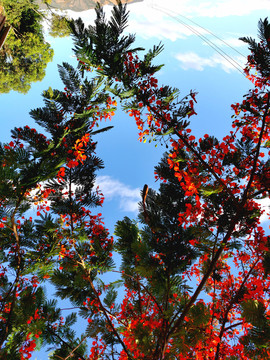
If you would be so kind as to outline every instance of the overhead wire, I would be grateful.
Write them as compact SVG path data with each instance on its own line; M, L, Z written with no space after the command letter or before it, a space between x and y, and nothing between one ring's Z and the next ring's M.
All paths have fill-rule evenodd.
M205 42L218 53L242 74L244 75L242 68L242 66L234 59L225 52L218 46L198 31L191 26L187 24L186 23L175 16L170 14L167 9L161 8L156 6L152 8L154 8L164 13L173 18L177 21L183 25L200 38ZM178 14L178 16L182 16L180 15ZM216 37L220 40L217 36Z
M181 14L178 14L178 16L180 16L184 18L192 23L197 26L204 30L226 45L236 52L244 58L246 58L246 56L244 55L239 51L224 40L216 35L216 34L212 32L208 29L202 26L196 22L185 16Z
M178 16L182 17L188 20L197 26L206 31L213 36L238 53L243 57L246 58L245 56L226 42L213 33L207 29L201 26L195 22L181 14L173 15L168 12L169 10L165 8L163 8L152 3L151 7L169 16L177 21L187 28L193 33L203 40L205 42L218 53L237 70L244 76L246 77L246 75L244 74L242 66L234 59L224 51L205 36L193 27L194 26L189 25L182 20L177 17Z

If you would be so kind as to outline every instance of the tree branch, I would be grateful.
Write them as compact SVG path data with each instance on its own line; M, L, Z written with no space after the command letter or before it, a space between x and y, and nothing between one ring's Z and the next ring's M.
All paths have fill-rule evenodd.
M231 300L223 317L223 320L219 336L220 341L217 346L215 357L215 360L218 360L219 358L220 344L222 337L225 332L225 326L228 320L228 317L229 313L233 306L237 301L241 292L242 291L245 284L259 260L259 258L258 258L251 267L249 271L244 278L239 288Z
M128 360L132 360L132 358L125 344L121 338L118 332L113 324L107 311L103 304L95 287L91 278L91 270L88 270L85 265L84 261L79 253L78 254L79 258L80 256L81 262L78 262L79 265L83 267L83 268L87 273L87 278L94 293L99 303L101 311L104 315L108 324L112 330L113 333L116 337L123 348L123 349L127 355L128 359Z

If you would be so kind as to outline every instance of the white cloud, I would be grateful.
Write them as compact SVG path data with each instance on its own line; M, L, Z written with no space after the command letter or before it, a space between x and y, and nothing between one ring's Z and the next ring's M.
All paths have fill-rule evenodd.
M119 206L120 210L134 212L138 212L138 203L141 199L140 192L141 189L137 188L133 189L129 186L109 176L98 176L95 183L95 187L99 186L99 189L105 197L105 201L117 201ZM33 200L32 209L34 209L39 205L44 205L46 202L46 206L50 206L50 201L45 201L41 196L41 191L45 189L43 181L38 188L34 189L30 192L29 199ZM63 192L62 193L64 198L68 196L67 188L63 188ZM74 192L76 188L73 184L72 188L72 192Z
M192 20L200 17L207 18L237 16L246 16L254 13L254 11L270 11L270 0L211 0L207 1L203 0L172 0L165 2L162 0L144 0L128 4L128 8L130 11L130 15L128 25L128 32L135 33L139 36L146 38L154 37L161 40L168 39L172 41L179 39L185 38L193 34L193 31L197 32L202 35L206 34L207 30L202 28L191 22L188 19ZM94 9L90 9L79 13L69 10L65 12L70 16L76 18L80 16L87 25L94 23L95 15ZM109 16L112 8L111 6L104 7L107 16ZM193 30L188 29L187 25L192 27ZM200 20L196 21L200 25ZM234 44L236 40L231 40ZM186 25L182 25L183 21Z
M265 211L264 212L260 219L261 222L266 223L264 222L269 222L270 210L270 200L269 198L265 198L261 200L257 200L255 201L261 205L261 209Z
M153 37L160 39L168 39L172 41L185 38L191 35L195 32L202 34L208 33L206 32L208 31L186 21L183 17L177 15L184 14L185 4L190 2L188 1L171 1L169 8L165 8L160 4L155 1L146 0L141 3L135 3L130 6L130 17L128 29L129 32L134 33L146 39Z
M66 10L66 14L71 18L76 19L80 17L81 17L83 21L87 26L91 24L92 25L93 25L96 18L96 13L94 9L90 9L82 12L77 12L70 10Z
M175 41L178 39L183 39L195 33L203 34L207 34L207 31L193 25L191 27L182 24L177 21L173 21L167 17L162 18L157 22L155 17L151 16L152 17L145 17L145 19L132 17L129 23L128 31L131 33L135 33L143 38L148 39L154 37L163 40L169 39L171 41Z
M208 31L189 21L194 19L200 26L200 21L196 18L227 18L231 16L247 16L252 14L256 11L270 11L270 0L212 0L208 1L200 0L172 0L165 2L162 0L144 0L143 2L133 3L129 4L130 14L130 18L128 30L144 38L149 38L153 37L161 39L167 39L174 41L192 35L194 31L202 35L208 33ZM192 31L186 27L191 25Z
M228 73L234 70L241 69L245 66L244 65L243 58L239 56L233 58L233 60L229 58L225 58L219 54L215 54L207 58L200 56L194 52L188 52L184 53L179 53L175 55L176 59L180 62L180 66L185 70L194 69L192 70L202 71L206 67L215 67L220 66L224 71Z
M198 17L214 17L241 16L252 14L255 10L270 10L270 4L269 0L256 0L258 1L250 0L208 0L210 1L200 0L195 1L193 0L171 0L165 4L163 0L145 0L145 4L149 6L149 8L159 9L164 12L169 11L176 15L181 14L185 16Z
M138 210L138 203L141 199L140 194L140 189L138 188L133 189L118 180L113 178L109 176L98 176L96 180L96 185L98 185L101 191L105 197L105 201L118 200L120 209L124 211L137 212Z
M246 46L244 42L238 39L242 36L238 34L239 35L235 35L235 37L229 37L225 39L221 39L217 38L211 39L211 42L215 45L213 46L224 47L232 47L233 49L238 47L242 47ZM205 42L202 44L207 46L209 45Z

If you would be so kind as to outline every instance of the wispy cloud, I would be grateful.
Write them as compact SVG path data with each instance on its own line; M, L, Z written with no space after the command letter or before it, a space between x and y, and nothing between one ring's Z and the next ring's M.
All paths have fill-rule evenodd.
M140 200L140 189L138 188L133 189L129 186L123 183L118 180L106 175L104 176L98 176L96 180L96 185L98 185L101 191L104 195L106 201L112 201L110 200L118 201L119 207L122 211L138 212L138 203Z
M195 33L206 34L207 30L200 28L200 27L190 23L181 17L180 14L184 14L185 4L190 1L180 1L172 2L168 8L164 6L164 2L154 1L147 1L147 0L140 4L134 4L130 9L130 19L128 29L129 32L134 33L146 39L154 37L163 40L170 39L168 40L175 41L178 39L183 39Z
M241 69L244 67L243 57L233 57L234 61L228 58L225 58L219 54L215 54L210 57L202 57L194 52L186 52L184 53L179 53L175 55L176 58L180 63L181 68L185 70L194 69L192 70L203 71L207 67L221 67L224 71L228 73L234 70Z
M145 39L153 38L157 38L161 40L166 40L175 41L179 39L183 39L187 37L198 33L202 35L208 32L196 26L188 27L185 25L178 22L177 19L174 21L167 17L161 17L159 22L152 16L148 18L146 15L143 19L141 17L140 19L132 16L132 17L129 23L128 32L135 33Z
M231 47L234 49L240 47L246 47L246 45L243 41L239 40L240 34L235 34L235 37L230 36L230 37L224 39L216 38L211 39L213 46L224 47ZM206 42L202 44L208 46L208 44Z
M190 0L171 0L165 4L163 0L145 0L144 3L150 8L158 8L164 11L172 11L175 15L182 14L186 16L197 17L219 17L238 16L242 16L251 14L255 11L260 10L270 10L270 4L269 0L256 0L258 1L250 0L224 0L214 1L196 0L198 1Z
M270 200L269 198L265 198L261 200L256 200L256 202L260 204L262 210L264 210L264 212L261 217L260 220L262 223L269 222L270 210Z
M138 203L141 199L140 192L141 189L137 188L133 188L110 176L104 175L106 176L97 176L94 189L95 188L99 187L99 189L105 197L105 201L113 201L117 203L120 210L125 211L137 213L138 211ZM32 210L36 209L37 205L44 205L44 202L40 196L40 191L45 189L44 188L45 183L41 183L39 188L33 189L30 194L29 198L31 198L33 202L32 206ZM63 198L67 197L67 189L63 188ZM50 201L46 201L46 206L50 206ZM72 192L74 192L76 187L72 185Z
M251 15L256 11L270 11L270 0L245 0L244 4L242 0L228 0L210 1L200 0L196 1L192 0L170 0L168 3L163 0L144 0L144 2L129 4L130 14L130 18L128 30L144 38L149 38L154 37L162 40L167 39L174 41L178 39L186 38L196 33L202 35L208 34L207 30L189 21L195 21L200 25L200 18L228 18L232 16L242 17Z
M194 20L200 24L200 20L196 18L224 18L232 16L247 16L254 13L254 11L270 11L270 0L245 0L244 4L242 0L228 0L210 1L200 0L196 1L192 0L171 0L167 3L162 0L144 0L139 2L131 3L128 6L130 13L127 31L138 35L144 38L150 38L154 37L163 40L168 39L172 41L184 38L194 34L187 26L191 26L194 30L202 35L206 34L207 30L193 24L187 19ZM67 12L70 17L76 18L80 16L87 25L94 23L95 15L94 9L90 9L79 13L69 10ZM107 15L110 15L112 6L105 6L104 8Z

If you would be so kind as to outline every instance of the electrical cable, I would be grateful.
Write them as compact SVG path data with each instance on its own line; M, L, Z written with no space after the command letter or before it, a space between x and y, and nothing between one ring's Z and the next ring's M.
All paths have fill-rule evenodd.
M167 15L174 19L190 30L192 32L200 38L205 42L213 49L218 53L227 61L237 70L244 76L246 77L246 75L244 74L242 66L234 59L225 52L218 46L191 26L191 25L186 24L183 20L181 20L176 16L169 13L170 10L157 6L152 4L151 6L152 8L162 12ZM223 40L213 33L207 29L199 25L198 24L182 15L178 14L176 15L181 16L182 16L209 33L241 55L241 56L246 57L241 53L235 49Z

